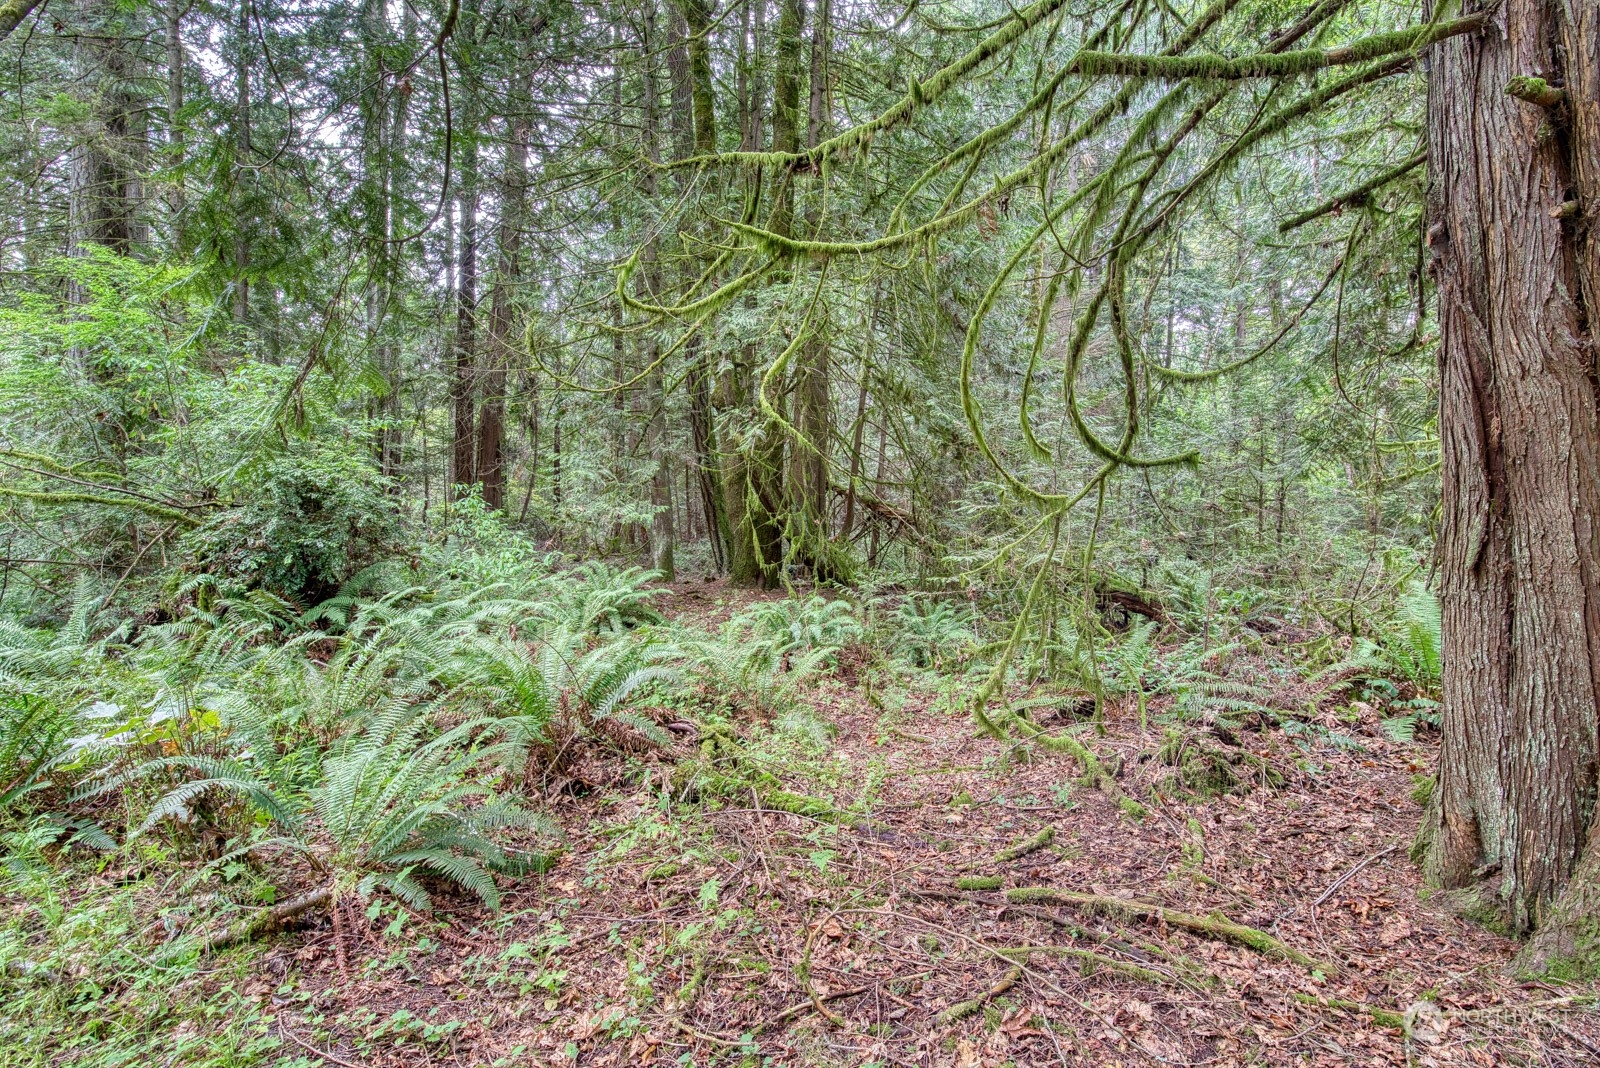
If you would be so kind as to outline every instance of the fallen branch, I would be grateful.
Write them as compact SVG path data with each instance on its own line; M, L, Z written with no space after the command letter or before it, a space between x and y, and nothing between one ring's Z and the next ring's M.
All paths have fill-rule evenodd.
M1135 958L1132 963L1078 947L1056 946L1023 947L1029 952L1039 952L1076 958L1087 968L1103 967L1129 977L1151 982L1175 983L1193 989L1199 989L1201 979L1208 985L1215 986L1219 984L1218 978L1197 962L1183 955L1174 955L1158 947L1133 945L1100 932L1086 929L1046 909L1026 906L1012 906L1013 910L1045 921L1066 929L1076 938L1088 938ZM1155 958L1160 958L1164 963L1157 963Z
M1003 879L993 876L964 876L957 878L955 884L958 890L969 891L988 891L999 890L1003 884Z
M253 939L333 900L333 888L331 884L325 884L302 893L202 940L199 948L202 956L234 944Z
M1296 991L1293 995L1294 1000L1309 1007L1336 1009L1349 1012L1354 1012L1369 1016L1376 1025L1387 1028L1403 1028L1405 1023L1404 1014L1366 1003L1334 998L1324 998Z
M1241 945L1263 954L1287 959L1308 969L1331 974L1335 969L1320 963L1261 930L1234 922L1218 915L1201 916L1153 904L1045 887L1023 887L1005 891L1006 901L1017 904L1055 904L1103 915L1143 919Z
M347 1068L367 1068L362 1064L346 1060L320 1049L309 1042L301 1038L283 1024L281 1018L277 1021L280 1033L321 1060L325 1060Z
M784 1010L767 1023L754 1030L758 1032L774 1024L785 1022L803 1013L816 1007L813 1000L808 1000L792 1006ZM861 986L830 992L825 995L820 995L823 1001L837 1000L866 993L871 987Z
M814 943L818 932L837 915L837 911L829 913L825 919L812 926L807 938L802 959L797 970L797 976L816 1011L835 1026L843 1027L845 1023L844 1019L827 1008L821 995L812 983L810 977L810 967Z
M1023 975L1024 970L1021 964L1017 964L1007 971L1004 976L980 997L957 1003L946 1009L939 1017L941 1023L951 1023L969 1016L978 1011L991 999L1009 991Z
M1042 849L1053 841L1056 829L1052 826L1047 826L1036 834L997 853L994 859L996 863L1007 863Z
M999 950L1002 954L1025 962L1031 955L1040 954L1077 959L1083 967L1086 976L1099 969L1104 969L1126 977L1153 984L1190 986L1176 973L1170 974L1136 964L1115 959L1096 952L1078 947L1051 945L1034 945Z

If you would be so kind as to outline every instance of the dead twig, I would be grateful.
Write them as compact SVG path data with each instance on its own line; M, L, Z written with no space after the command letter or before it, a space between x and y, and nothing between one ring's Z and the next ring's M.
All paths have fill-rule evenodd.
M368 1068L363 1064L346 1060L318 1048L297 1035L279 1020L278 1024L279 1033L310 1053L319 1058L347 1068Z

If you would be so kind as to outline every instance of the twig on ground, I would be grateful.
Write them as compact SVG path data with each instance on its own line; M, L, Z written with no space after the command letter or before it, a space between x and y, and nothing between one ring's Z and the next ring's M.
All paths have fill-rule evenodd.
M368 1068L360 1063L346 1060L318 1048L297 1035L285 1025L279 1019L278 1028L281 1034L310 1053L319 1058L347 1068Z
M1020 963L1007 970L1006 974L984 993L978 997L952 1005L941 1013L939 1019L941 1023L951 1023L971 1015L979 1010L990 1000L1010 990L1023 975L1024 969Z
M821 921L813 925L808 935L801 963L798 970L800 980L816 1011L835 1026L844 1026L845 1021L826 1007L821 996L810 980L810 966L814 943L818 932L839 913L835 910L831 912Z
M1315 909L1352 878L1371 863L1398 850L1400 846L1395 844L1362 860L1349 869L1331 884L1313 903L1311 907Z

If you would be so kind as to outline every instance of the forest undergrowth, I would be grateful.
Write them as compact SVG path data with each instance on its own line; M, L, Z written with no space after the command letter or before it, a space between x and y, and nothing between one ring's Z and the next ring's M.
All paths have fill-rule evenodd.
M894 589L754 594L706 579L661 585L640 569L468 553L370 570L310 612L266 596L199 585L180 619L106 622L88 598L54 631L5 624L0 654L4 699L0 1064L909 1064L1589 1064L1600 1047L1595 985L1576 976L1523 981L1508 969L1518 945L1473 918L1468 904L1428 890L1410 854L1437 754L1438 606L1416 585L1376 642L1291 626L1267 613L1189 612L1103 597L1095 672L1073 669L1064 624L1038 663L1022 663L995 702L1056 744L986 735L971 716L1001 629L965 602Z

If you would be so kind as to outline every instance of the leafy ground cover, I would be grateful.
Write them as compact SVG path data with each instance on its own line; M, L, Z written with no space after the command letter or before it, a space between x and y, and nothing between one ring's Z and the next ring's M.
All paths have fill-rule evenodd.
M325 878L313 864L271 877L247 858L188 860L155 841L103 855L61 855L59 828L23 825L6 836L0 1064L915 1064L1589 1064L1600 1047L1594 985L1552 977L1521 983L1506 970L1517 948L1426 888L1408 854L1430 783L1434 732L1393 715L1401 695L1327 685L1376 651L1359 649L1323 677L1293 671L1289 645L1268 638L1172 680L1177 653L1137 627L1120 642L1130 686L1096 704L1081 693L1011 687L1009 702L1042 728L1080 742L1079 756L996 740L975 729L967 704L971 680L912 668L858 613L696 581L663 588L646 601L687 649L745 621L778 655L739 692L723 674L685 667L682 686L640 686L628 719L574 740L525 784L556 845L542 867L492 874L494 898L421 874L431 912L389 883L286 918L283 930L202 952L196 948L233 908L265 912ZM782 688L772 678L800 668L805 678ZM721 656L737 666L739 642L724 641Z

